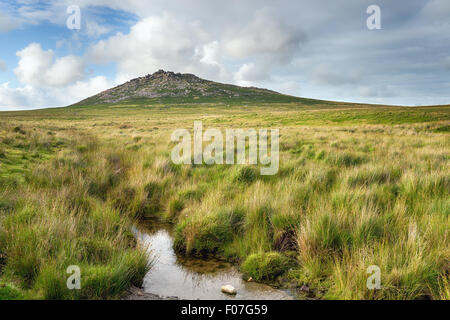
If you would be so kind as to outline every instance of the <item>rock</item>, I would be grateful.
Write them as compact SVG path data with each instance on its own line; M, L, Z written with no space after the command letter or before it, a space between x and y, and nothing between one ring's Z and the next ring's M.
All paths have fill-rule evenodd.
M161 70L151 74L130 80L116 87L101 92L84 100L82 104L117 103L131 99L142 99L165 98L169 97L180 98L188 97L194 99L199 99L203 97L227 98L240 97L244 96L253 99L262 99L263 102L267 98L282 97L282 95L270 90L265 89L241 87L209 81L198 77L192 74L184 74Z
M235 288L233 286L229 285L225 285L221 287L221 291L224 293L232 295L235 295L237 292Z

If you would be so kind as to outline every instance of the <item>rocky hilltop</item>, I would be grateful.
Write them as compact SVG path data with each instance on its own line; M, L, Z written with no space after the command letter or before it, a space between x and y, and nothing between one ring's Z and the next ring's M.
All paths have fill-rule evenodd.
M155 73L133 79L123 84L107 90L79 102L77 105L112 104L136 101L151 101L165 99L173 99L180 98L179 100L183 102L207 101L213 99L226 100L273 101L299 100L299 98L281 94L274 91L252 87L242 87L234 85L218 83L213 81L202 79L192 74L185 74L170 72L160 70Z

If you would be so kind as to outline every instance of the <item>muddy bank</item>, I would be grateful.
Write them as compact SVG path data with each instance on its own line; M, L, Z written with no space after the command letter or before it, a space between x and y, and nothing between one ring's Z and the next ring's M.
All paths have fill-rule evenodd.
M144 291L143 289L132 286L127 292L122 299L123 300L181 300L177 297L165 297L150 293Z

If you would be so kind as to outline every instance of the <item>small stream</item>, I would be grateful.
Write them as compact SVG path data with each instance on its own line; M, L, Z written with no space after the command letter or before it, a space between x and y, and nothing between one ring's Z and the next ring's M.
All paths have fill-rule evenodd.
M244 281L238 270L229 263L212 258L203 259L199 258L187 258L177 256L173 249L173 239L171 235L171 226L152 223L151 225L142 225L132 230L140 243L146 247L149 253L149 259L153 260L152 269L145 275L143 283L143 290L147 293L155 294L162 297L177 297L181 299L210 299L219 300L228 299L259 300L272 299L277 300L294 298L287 291L275 289L267 285ZM221 292L221 286L229 284L236 288L237 293L234 297Z

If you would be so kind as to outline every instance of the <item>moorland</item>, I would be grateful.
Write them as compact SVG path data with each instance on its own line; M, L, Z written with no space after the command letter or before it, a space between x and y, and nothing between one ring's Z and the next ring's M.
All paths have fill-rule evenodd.
M179 254L203 257L212 255L235 263L245 275L257 281L280 285L288 283L299 288L307 286L309 297L328 299L449 299L450 248L449 243L450 184L449 155L450 106L408 107L342 103L272 95L231 95L227 92L224 96L188 94L182 96L130 97L116 101L97 101L93 99L64 108L0 113L0 299L118 299L132 285L138 286L150 267L145 252L135 241L130 227L142 220L157 219L173 225L175 238L174 247ZM276 175L261 176L257 165L175 164L171 161L171 133L178 128L192 128L194 121L200 121L208 128L278 128L280 133L279 169ZM79 265L83 275L82 290L66 290L67 270L68 265ZM366 285L367 267L377 265L381 271L381 289L369 290Z

